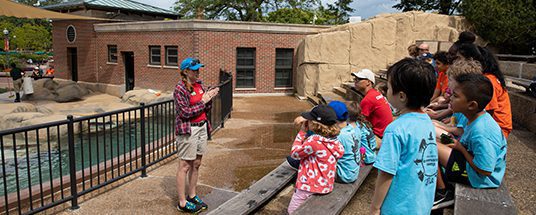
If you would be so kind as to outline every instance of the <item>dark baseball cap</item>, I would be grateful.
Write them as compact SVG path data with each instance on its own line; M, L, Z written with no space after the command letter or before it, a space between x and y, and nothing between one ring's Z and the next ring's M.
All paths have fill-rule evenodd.
M311 111L302 113L301 116L308 120L313 120L318 122L322 124L330 126L335 124L337 119L337 116L335 112L332 108L327 105L325 105L321 104L314 107Z

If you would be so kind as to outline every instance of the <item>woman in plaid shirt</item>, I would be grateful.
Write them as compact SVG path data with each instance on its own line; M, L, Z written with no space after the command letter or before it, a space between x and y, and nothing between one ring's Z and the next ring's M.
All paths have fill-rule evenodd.
M178 154L180 158L177 174L177 188L179 196L179 202L177 205L177 209L184 212L196 213L209 207L196 195L196 186L198 178L198 171L201 164L202 156L206 151L209 128L206 112L211 108L210 102L212 98L218 94L219 88L214 88L206 92L199 77L199 69L204 66L198 59L192 58L187 58L182 61L180 68L181 79L176 86L174 93L174 101L176 113L176 122L175 133L177 136ZM186 179L187 175L189 183L188 190L186 190Z

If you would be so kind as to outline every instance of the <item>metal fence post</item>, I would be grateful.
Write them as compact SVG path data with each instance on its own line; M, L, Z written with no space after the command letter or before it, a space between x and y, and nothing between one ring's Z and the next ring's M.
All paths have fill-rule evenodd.
M74 127L73 116L68 114L67 118L68 122L67 126L68 132L68 144L69 150L68 148L69 158L70 180L70 189L72 198L71 203L71 209L74 210L79 208L78 201L77 183L76 170L75 153L74 132Z
M146 146L145 127L145 121L146 123L145 116L145 103L140 103L140 107L141 129L140 136L141 134L140 140L141 138L141 161L142 165L141 176L142 178L147 177L146 168L147 168L146 163L146 149L145 144Z

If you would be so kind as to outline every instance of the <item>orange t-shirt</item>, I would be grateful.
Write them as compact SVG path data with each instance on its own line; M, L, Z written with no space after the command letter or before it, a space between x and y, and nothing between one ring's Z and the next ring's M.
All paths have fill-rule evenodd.
M503 88L500 82L494 75L490 74L484 74L491 82L493 86L494 93L492 98L488 105L486 106L485 110L492 110L493 112L492 116L501 128L504 135L507 138L512 129L512 119L511 106L509 96L507 90Z
M448 86L448 77L446 73L446 69L445 71L439 71L436 87L434 88L441 91L441 95L444 95Z

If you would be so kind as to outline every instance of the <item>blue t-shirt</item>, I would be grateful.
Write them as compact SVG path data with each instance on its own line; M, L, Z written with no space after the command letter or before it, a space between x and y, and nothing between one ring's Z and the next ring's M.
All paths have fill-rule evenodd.
M361 134L359 129L355 129L352 125L347 125L345 128L341 129L340 133L337 138L344 147L344 153L342 157L337 161L337 165L336 169L337 173L337 177L343 182L348 183L352 183L357 179L360 167L359 164L361 157L359 153L360 143Z
M377 145L376 141L376 137L371 128L368 127L364 125L362 125L358 123L357 129L359 129L361 133L361 147L365 148L365 154L363 158L362 157L363 161L366 165L370 165L374 163L376 159L376 149Z
M471 184L475 188L496 188L500 186L506 167L506 162L507 142L499 126L493 118L486 112L465 127L464 132L460 140L460 141L470 153L474 156L473 163L480 169L486 171L491 172L491 176L479 175L467 162L466 167L468 178Z
M382 205L380 214L430 214L434 199L438 166L438 157L434 126L430 118L427 114L423 113L410 112L400 116L394 121L388 125L384 133L381 146L374 167L389 174L393 175L393 179Z
M465 127L469 121L463 114L464 113L456 113L452 114L452 118L453 116L455 121L454 124L455 126L459 128L465 128Z

